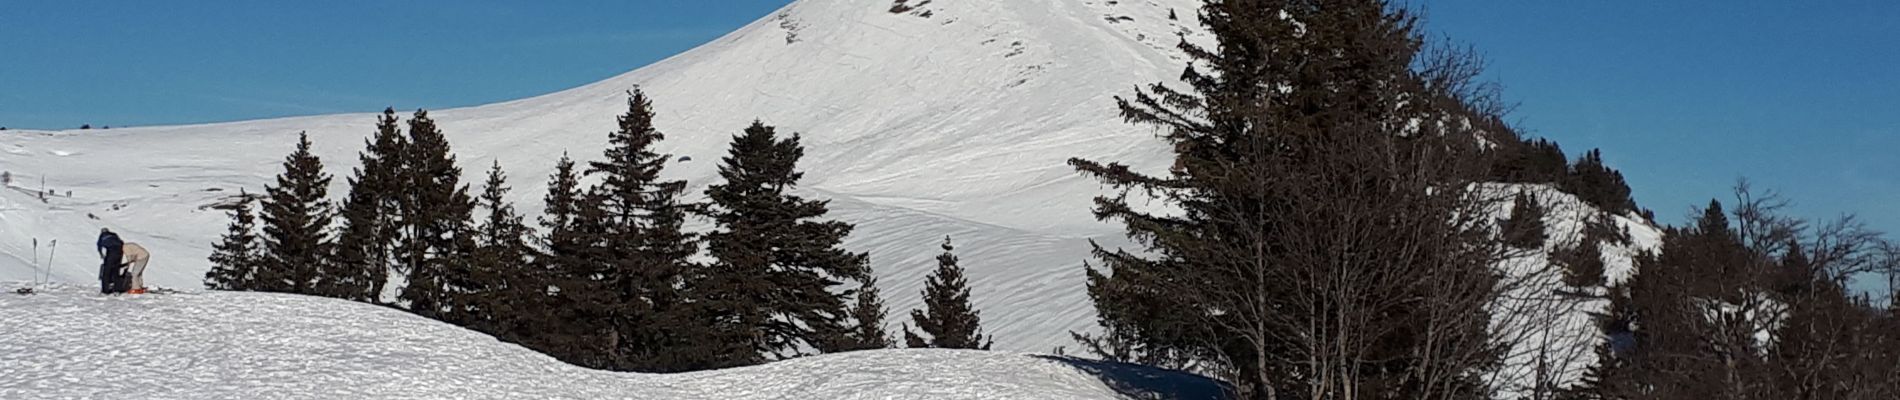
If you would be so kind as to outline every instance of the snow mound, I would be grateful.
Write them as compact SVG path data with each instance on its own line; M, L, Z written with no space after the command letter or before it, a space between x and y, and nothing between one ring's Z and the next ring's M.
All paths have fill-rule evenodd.
M1187 399L1217 398L1219 387L1207 379L1178 372L1004 352L933 350L870 351L804 358L753 367L670 375L603 372L573 366L488 336L380 306L296 295L220 292L104 296L76 286L43 286L35 296L10 293L18 284L6 284L9 291L0 298L0 398L135 398L158 399L280 398L369 399L375 398L778 399L1113 399L1165 394Z

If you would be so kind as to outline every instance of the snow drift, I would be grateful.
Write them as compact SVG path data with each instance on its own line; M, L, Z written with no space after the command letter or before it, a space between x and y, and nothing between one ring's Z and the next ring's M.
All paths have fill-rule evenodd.
M275 398L368 399L374 398L755 399L1096 399L1139 398L1159 394L1186 399L1216 399L1221 388L1209 380L1189 374L1131 366L1004 352L936 350L885 350L810 357L761 366L694 373L662 375L605 372L580 368L494 338L392 309L347 301L292 295L223 292L107 297L81 287L51 286L38 295L0 295L0 385L0 398L256 399Z

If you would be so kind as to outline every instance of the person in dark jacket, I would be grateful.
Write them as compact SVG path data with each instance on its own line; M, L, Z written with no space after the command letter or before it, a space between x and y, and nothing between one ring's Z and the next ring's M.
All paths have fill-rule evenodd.
M121 277L123 266L123 252L124 244L119 237L108 229L102 228L100 235L97 242L98 250L103 260L100 270L102 293L107 294L120 293L124 291Z

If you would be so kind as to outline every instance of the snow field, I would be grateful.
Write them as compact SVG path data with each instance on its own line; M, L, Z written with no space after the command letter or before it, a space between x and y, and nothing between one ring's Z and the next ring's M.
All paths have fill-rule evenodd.
M0 372L0 398L287 399L841 399L1119 399L1166 392L1187 399L1212 399L1221 389L1204 378L1183 373L1006 352L939 350L886 350L809 357L754 367L669 375L607 372L580 368L479 333L378 306L324 298L277 294L218 292L105 296L77 286L49 285L34 295L0 294Z

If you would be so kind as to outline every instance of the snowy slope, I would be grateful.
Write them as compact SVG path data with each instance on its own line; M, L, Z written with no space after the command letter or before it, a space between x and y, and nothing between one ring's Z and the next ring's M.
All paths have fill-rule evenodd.
M247 293L200 293L107 297L76 287L53 287L41 295L0 295L0 358L0 398L266 399L270 398L373 399L379 398L746 399L1117 399L1165 392L1186 399L1211 399L1220 388L1204 378L1176 372L1004 352L933 350L890 350L811 357L756 367L671 375L617 373L582 369L475 332L378 306L305 296Z
M1576 197L1557 190L1549 185L1486 184L1481 189L1506 198L1521 192L1529 195L1546 209L1546 232L1550 237L1542 248L1529 250L1503 262L1498 268L1505 273L1503 280L1509 289L1492 306L1494 318L1492 329L1494 339L1517 343L1504 357L1504 367L1490 378L1490 383L1505 394L1499 398L1532 398L1526 391L1536 387L1539 380L1537 366L1541 363L1547 367L1543 381L1563 384L1579 382L1585 369L1596 362L1594 346L1602 341L1602 334L1592 313L1601 313L1608 307L1607 299L1577 297L1570 294L1585 291L1598 294L1599 289L1581 290L1564 284L1562 268L1551 263L1551 255L1561 249L1579 245L1586 222L1601 212ZM1663 232L1641 219L1630 216L1612 216L1614 223L1629 234L1629 244L1607 243L1600 245L1607 282L1619 283L1627 279L1633 270L1634 258L1641 252L1658 250ZM1492 213L1500 218L1510 216L1513 201L1495 203Z
M1069 343L1066 332L1093 324L1081 287L1088 238L1120 242L1116 227L1095 222L1086 210L1099 185L1072 172L1063 160L1075 156L1123 160L1150 167L1165 166L1167 154L1148 129L1125 125L1115 116L1111 96L1176 75L1183 63L1171 49L1181 22L1167 19L1170 9L1192 16L1193 0L1077 1L941 1L906 14L891 14L889 0L803 0L705 46L645 68L589 85L520 101L432 112L450 138L471 183L493 159L510 171L519 208L537 213L546 175L564 150L581 159L597 157L630 88L639 85L656 98L657 123L669 136L661 151L696 159L669 166L669 175L689 180L696 192L712 182L729 138L755 118L804 135L807 147L805 191L833 201L834 215L860 226L846 246L870 253L895 316L920 303L916 294L944 235L955 235L974 288L973 296L1002 349L1046 351ZM62 195L44 203L20 190L0 193L0 279L30 280L33 238L62 240L53 275L62 282L92 282L97 264L89 246L100 227L110 227L155 251L148 281L160 286L197 287L225 217L202 208L243 188L257 193L268 182L299 131L309 131L336 182L331 195L340 199L348 172L375 122L370 113L197 125L85 131L0 133L0 169L14 173L16 184L37 188L40 177Z
M1200 43L1208 39L1190 28L1197 0L991 0L937 1L904 14L891 14L889 0L802 0L716 41L653 65L593 84L524 100L431 113L448 134L471 183L496 159L510 172L517 207L535 216L547 175L563 151L583 160L597 157L631 87L640 86L656 99L657 123L668 136L660 151L695 159L668 165L670 177L688 180L696 193L715 181L715 167L730 137L756 118L805 137L804 193L832 200L833 216L859 226L845 246L870 253L896 325L907 310L921 305L918 293L944 235L953 235L973 287L972 297L1001 350L1045 352L1071 344L1068 331L1093 329L1093 311L1084 293L1082 268L1091 238L1111 247L1124 243L1119 226L1092 220L1088 200L1105 189L1063 164L1070 157L1117 160L1154 172L1165 168L1171 156L1149 128L1123 124L1111 100L1138 85L1174 80L1185 61L1172 47L1181 35ZM147 282L167 287L198 287L211 246L226 221L221 213L203 208L242 189L262 191L300 131L309 131L336 182L331 197L340 200L346 177L376 120L367 113L182 126L59 132L0 132L0 170L13 172L15 190L0 190L0 280L28 280L49 239L62 241L52 264L55 280L90 285L98 265L89 245L100 227L109 227L155 251ZM1563 319L1553 335L1578 343L1593 335L1581 308L1552 314ZM1654 229L1625 218L1639 238L1636 249L1654 245ZM1551 279L1540 259L1503 267ZM60 195L42 201L28 193L43 178ZM1627 248L1612 249L1612 269L1628 269ZM1567 196L1552 195L1549 201L1579 204Z

